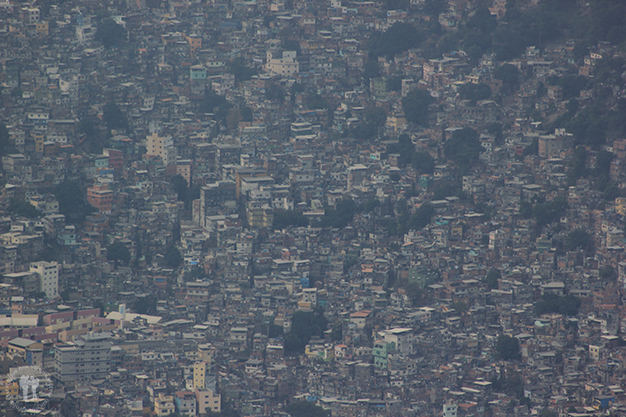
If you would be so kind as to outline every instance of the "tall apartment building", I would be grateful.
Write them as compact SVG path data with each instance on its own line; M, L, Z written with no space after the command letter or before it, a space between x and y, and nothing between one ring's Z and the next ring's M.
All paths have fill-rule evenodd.
M111 342L109 333L93 333L82 336L74 342L64 345L56 346L55 351L55 377L62 383L84 379L104 378L109 374L111 365Z
M198 414L203 415L208 414L209 411L220 413L221 411L221 395L216 393L210 389L200 389L196 388L195 392L197 404L197 410Z
M299 72L299 64L297 60L295 51L283 51L281 56L279 57L280 53L276 51L267 51L267 62L265 66L265 71L272 75L278 75L290 77Z
M156 133L154 133L147 137L146 150L146 155L157 156L161 158L165 166L168 166L176 162L176 158L177 154L172 137L161 137Z
M58 292L59 266L57 262L52 262L40 261L30 263L30 272L39 274L39 290L46 293L46 298L58 298Z
M208 184L200 189L200 193L198 218L200 219L200 226L205 227L206 216L210 216L220 214L228 214L236 212L237 203L236 182L228 180Z

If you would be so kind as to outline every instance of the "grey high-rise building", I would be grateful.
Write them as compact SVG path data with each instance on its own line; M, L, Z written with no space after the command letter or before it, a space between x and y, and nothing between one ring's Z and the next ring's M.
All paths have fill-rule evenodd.
M109 374L111 363L111 342L109 333L98 333L83 335L75 341L59 346L55 347L55 375L58 380L62 382L69 382L84 379L104 378Z

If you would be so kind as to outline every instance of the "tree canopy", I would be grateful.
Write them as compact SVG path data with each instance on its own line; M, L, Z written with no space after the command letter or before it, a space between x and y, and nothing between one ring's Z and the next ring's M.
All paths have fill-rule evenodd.
M398 22L384 32L375 32L371 34L367 45L371 56L375 57L384 56L391 58L395 55L412 48L418 47L422 39L422 37L416 27L408 23L402 23Z
M105 48L121 46L127 39L127 31L122 25L118 24L112 19L103 19L98 26L95 36L96 40L101 42Z
M487 84L483 83L476 84L469 82L459 87L459 96L463 99L470 100L474 105L478 101L485 100L490 98L492 93L490 88Z
M501 277L501 274L499 270L494 268L491 268L488 273L485 279L486 280L487 286L490 289L497 289L499 285L498 281Z
M134 312L138 314L155 314L157 305L157 297L154 295L145 295L147 296L138 297L134 305Z
M178 268L181 264L183 260L182 256L181 256L180 252L176 246L172 245L167 250L164 256L164 261L167 266L171 268Z
M125 265L129 265L128 264L131 258L131 254L129 250L126 245L119 241L116 241L107 247L107 259L115 262L116 267L120 262Z
M543 314L552 313L561 314L569 316L573 316L577 315L581 304L581 300L573 295L560 296L553 293L545 293L540 300L535 303L534 308L535 313L539 315Z
M407 134L401 134L398 139L398 143L389 145L387 148L387 154L399 154L398 163L399 168L403 168L409 164L420 174L432 174L434 170L435 162L433 157L428 152L422 151L416 151L415 146Z
M229 72L235 75L235 79L237 83L245 81L250 80L253 76L258 74L258 72L255 68L247 66L242 59L236 59L231 62L229 68Z
M459 168L462 173L466 173L473 165L477 163L479 159L479 154L484 150L479 140L478 134L474 129L468 128L464 128L453 132L452 137L445 142L443 146L444 154L448 159L452 159Z
M330 412L325 410L309 401L304 400L302 401L294 402L288 405L284 410L292 417L330 417Z
M590 234L584 229L579 228L573 230L569 232L565 240L565 246L567 250L582 249L588 251L592 250L592 242Z
M564 198L560 197L553 200L535 204L532 209L532 214L536 221L539 228L559 220L567 207L567 202Z
M519 86L520 78L520 72L515 65L508 64L503 64L497 68L494 72L494 77L502 81L505 92L511 93L516 90Z
M352 220L357 211L357 205L352 199L347 198L337 202L335 208L327 208L322 219L322 226L327 227L342 228L348 225Z
M39 210L30 203L24 200L12 199L10 202L8 209L10 213L32 219L40 217L42 214Z
M383 108L371 106L367 108L364 114L364 120L348 133L358 139L369 140L376 138L380 129L384 126L387 118L387 113Z
M285 337L285 352L289 354L299 353L303 353L305 348L312 336L322 337L324 332L327 328L327 321L323 314L323 309L318 308L313 311L306 311L298 310L293 314L291 322L291 331Z
M84 195L78 182L71 180L65 180L55 187L54 193L59 203L59 211L66 216L66 220L70 223L76 224L84 221L85 217L96 210L89 204L88 204Z
M4 156L8 154L12 151L12 148L9 141L9 132L4 123L0 123L0 157Z
M274 214L274 218L272 228L275 229L282 229L286 227L292 226L297 227L305 227L309 224L308 220L305 216L298 212L291 210L276 210Z
M515 360L521 358L520 352L520 348L518 339L514 337L506 335L502 335L498 337L496 344L496 349L497 357L504 360Z
M115 103L112 102L107 104L103 107L103 119L108 129L128 129L128 121L126 115L122 111L119 106Z
M435 101L427 90L416 89L409 92L402 100L402 105L407 121L420 125L428 125L429 105Z

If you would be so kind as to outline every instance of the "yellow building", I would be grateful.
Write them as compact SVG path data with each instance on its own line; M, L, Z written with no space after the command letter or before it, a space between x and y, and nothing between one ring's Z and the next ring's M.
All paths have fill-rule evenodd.
M35 142L35 152L38 153L43 153L44 149L44 141L45 137L43 133L36 133L38 134L33 134L33 138Z
M396 132L402 129L407 123L406 117L403 115L391 115L387 117L386 122L387 127L394 130L394 132Z
M198 346L198 358L199 360L207 363L210 365L212 362L212 358L214 350L213 346L210 344L202 344Z
M169 416L175 412L174 400L172 395L167 395L159 394L159 396L154 399L154 410L155 414L159 417L165 416Z
M15 399L19 396L19 386L16 380L15 382L0 384L0 401Z
M618 213L622 215L626 215L626 197L619 197L615 199L616 211Z
M48 22L39 22L37 23L36 24L36 30L39 34L44 36L48 36L49 32L49 26Z
M274 211L271 207L267 206L262 206L255 202L249 202L246 210L246 214L249 227L255 227L264 228L271 227L273 223L274 217Z
M197 389L202 389L206 388L207 377L209 372L210 364L211 363L204 361L193 364L193 387Z

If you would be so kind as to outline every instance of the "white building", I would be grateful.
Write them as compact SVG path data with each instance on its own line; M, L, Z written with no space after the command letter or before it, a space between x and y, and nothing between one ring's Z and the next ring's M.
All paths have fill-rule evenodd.
M106 333L98 333L84 335L74 342L63 345L56 346L55 351L55 367L56 377L62 382L66 382L84 379L105 378L110 374L111 350L110 334Z
M45 292L47 298L58 298L58 289L59 267L58 262L52 262L40 261L38 262L34 262L30 264L30 272L37 273L40 278L40 291Z
M271 51L268 51L267 62L265 66L265 71L272 75L278 75L290 77L299 72L299 64L296 58L296 51L284 51L281 58L274 57Z
M448 401L443 407L443 417L457 417L458 407L455 403L454 405L451 401Z
M407 355L414 354L415 352L415 340L412 329L408 328L395 328L388 330L384 331L383 340L389 343L394 343L396 347L397 352Z

